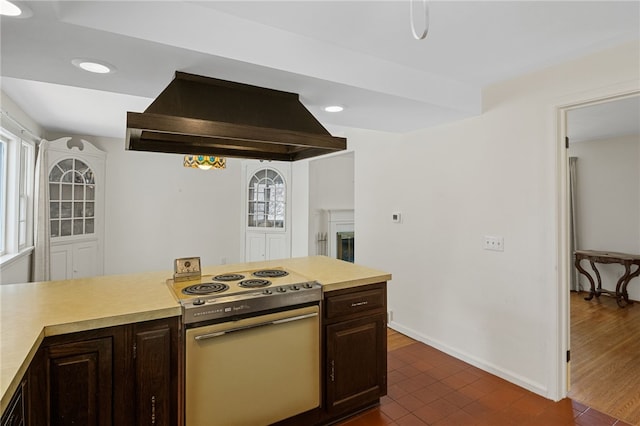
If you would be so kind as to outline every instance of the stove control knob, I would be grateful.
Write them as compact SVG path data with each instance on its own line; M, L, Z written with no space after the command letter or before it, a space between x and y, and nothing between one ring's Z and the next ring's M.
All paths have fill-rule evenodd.
M195 306L197 306L205 304L205 300L199 298L195 300L194 299L193 304Z
M283 293L287 291L285 287L279 287L277 290L278 292Z
M293 290L300 290L300 287L297 285L292 285L290 288Z
M304 288L309 289L313 288L312 287L312 284L308 282L303 284Z
M263 294L269 295L273 293L272 290L268 289L265 289L263 292Z

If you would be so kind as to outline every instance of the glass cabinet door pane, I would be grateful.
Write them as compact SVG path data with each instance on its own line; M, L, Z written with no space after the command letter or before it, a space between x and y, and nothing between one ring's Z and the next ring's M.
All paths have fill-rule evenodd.
M51 237L55 237L59 236L59 221L57 220L51 220L50 223L50 228L51 226L50 233Z
M95 179L93 171L90 169L86 171L84 175L85 179L85 182L88 184L95 184Z
M49 186L49 194L50 200L59 200L60 198L60 184L54 183L50 183Z
M85 224L85 234L89 234L94 233L94 219L86 219Z
M50 205L50 218L53 219L59 218L60 210L60 206L58 202L51 202Z
M84 198L84 185L74 185L74 200L78 201L79 200L83 200Z
M74 210L73 217L76 218L83 218L84 216L84 206L82 202L74 202Z
M73 159L67 158L69 159L60 160L62 161L58 162L58 165L64 172L69 171L73 169Z
M71 235L71 231L72 221L70 220L62 220L61 223L60 232L60 236L69 236Z
M87 164L80 160L76 159L75 162L75 167L74 165L75 170L82 174L84 174L84 173L88 168Z
M73 179L74 183L80 184L84 184L84 179L83 175L77 172L74 172L73 175Z
M62 192L61 190L62 196L62 200L72 200L73 192L73 185L66 184L62 184L61 186Z
M57 165L52 168L52 169L49 175L49 181L52 182L59 182L61 179L63 173L61 169Z
M74 219L73 222L73 235L80 235L84 233L83 230L83 224L84 220L82 219Z
M70 202L64 202L62 203L61 204L61 211L60 216L63 218L71 218L72 212L72 203Z
M87 202L85 205L85 212L84 216L87 217L94 217L95 213L94 211L94 207L95 203L91 202Z
M86 199L89 200L94 200L95 192L95 187L91 185L87 185L86 188Z

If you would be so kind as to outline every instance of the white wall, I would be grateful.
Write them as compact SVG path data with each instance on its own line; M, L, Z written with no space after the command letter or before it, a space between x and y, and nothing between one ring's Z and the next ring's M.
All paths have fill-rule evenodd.
M569 155L577 157L577 206L578 248L639 254L640 248L640 135L635 135L605 140L596 140L572 143L569 150ZM617 280L624 274L624 267L620 265L597 265L602 278L603 287L614 291ZM640 279L633 279L628 287L630 299L640 300ZM589 289L589 281L581 274L580 280L584 289Z
M292 207L291 257L301 257L309 255L309 231L309 216L310 196L311 198L309 183L309 161L298 161L292 163L292 191L291 189L292 199L291 201Z
M358 130L348 131L349 145L355 152L355 213L359 263L389 271L394 275L389 287L389 306L393 313L392 327L497 374L542 395L555 399L561 397L559 331L558 268L558 139L557 106L584 100L595 89L605 93L621 85L639 88L639 43L632 43L488 88L484 94L484 112L481 116L405 135L396 135ZM482 250L483 235L503 235L505 249L502 253ZM403 224L391 223L391 214L394 210L402 213Z
M199 256L203 265L241 262L240 242L242 237L241 232L240 201L241 193L240 182L241 160L227 159L227 168L223 170L201 170L182 167L183 155L128 151L124 150L125 140L81 136L107 153L106 167L105 228L105 274L113 274L165 270L173 271L173 259L180 257ZM50 135L54 138L61 135Z
M327 232L327 218L323 211L334 209L354 209L354 152L345 153L328 156L309 161L309 183L308 190L310 194L309 199L309 222L308 231L309 253L313 255L317 254L316 236L318 232Z

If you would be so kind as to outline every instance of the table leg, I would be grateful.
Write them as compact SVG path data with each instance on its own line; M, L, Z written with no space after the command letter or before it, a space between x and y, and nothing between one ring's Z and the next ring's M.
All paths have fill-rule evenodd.
M622 296L626 302L626 304L631 304L634 302L629 299L627 289L629 282L634 278L640 276L640 264L635 264L636 270L631 273L631 265L632 264L628 265L629 272L625 274L627 278L621 283L621 287L620 291Z
M595 262L591 261L590 260L590 264L593 271L594 271L597 278L597 283L598 283L597 287L595 291L595 296L598 297L601 295L601 288L602 290L601 282L601 277L598 270L597 269Z
M591 300L595 294L595 284L593 279L589 273L580 265L581 258L576 257L575 264L576 269L581 273L586 276L590 283L590 291L588 296L583 299L587 300Z
M630 267L630 262L624 262L625 272L620 278L617 283L615 291L616 301L618 306L622 307L626 306L626 301L628 304L628 297L625 297L623 292L624 288L624 284L629 278L631 274Z

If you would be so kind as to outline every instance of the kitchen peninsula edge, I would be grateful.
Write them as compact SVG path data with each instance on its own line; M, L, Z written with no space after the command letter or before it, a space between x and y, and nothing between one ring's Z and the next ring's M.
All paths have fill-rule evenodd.
M81 279L0 285L0 328L0 390L1 394L0 415L4 413L42 341L46 337L164 318L181 316L181 308L165 282L173 275L170 271L102 276ZM221 274L236 271L275 267L285 267L320 283L324 293L388 281L391 274L364 266L322 256L305 257L204 267L202 274Z

